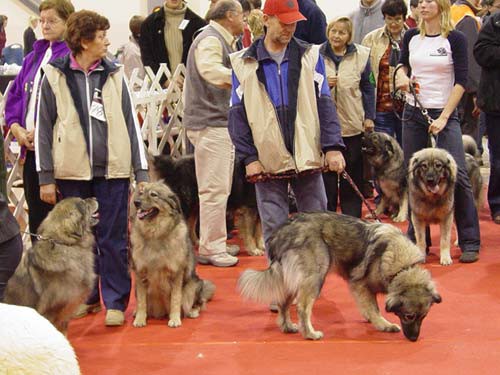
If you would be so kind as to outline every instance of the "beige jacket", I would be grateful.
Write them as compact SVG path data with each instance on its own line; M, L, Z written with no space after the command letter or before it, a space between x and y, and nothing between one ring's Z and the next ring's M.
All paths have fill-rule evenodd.
M319 56L319 51L317 46L308 49L302 57L302 67L298 86L297 109L297 115L295 123L294 156L286 149L275 108L267 93L266 88L258 79L256 72L259 65L257 60L250 58L243 58L246 49L230 55L233 71L240 83L239 91L242 97L252 99L245 101L245 109L250 129L252 133L254 144L258 152L259 160L263 166L264 172L276 174L294 170L298 172L319 168L324 165L323 155L321 151L320 136L320 125L314 86L315 79L324 79L315 75L315 69Z
M53 128L52 156L54 171L55 179L90 180L92 176L91 164L87 150L87 143L85 139L79 117L66 81L65 75L58 69L49 64L44 67L45 75L55 96L58 111L56 121ZM110 75L102 88L102 99L108 125L107 145L108 149L108 161L106 178L130 178L132 174L131 155L131 147L129 135L121 106L123 74L123 68Z
M323 54L325 62L326 72L326 77L337 76L337 83L336 87L331 88L331 95L336 104L343 137L354 136L360 134L364 131L363 123L365 118L365 114L363 106L362 95L360 88L361 75L365 69L370 55L370 49L354 43L356 51L346 54L339 65L338 72L335 64L327 55Z

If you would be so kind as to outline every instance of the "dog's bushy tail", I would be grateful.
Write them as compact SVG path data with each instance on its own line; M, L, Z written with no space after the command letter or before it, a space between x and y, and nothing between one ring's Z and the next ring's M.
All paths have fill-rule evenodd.
M282 268L279 263L273 263L268 269L261 271L252 270L250 269L243 272L238 281L238 289L242 297L260 303L267 304L272 302L276 303L284 301L288 294L285 286Z
M203 284L201 294L201 299L205 302L207 302L211 300L215 292L216 288L215 284L210 281L206 280L203 280Z

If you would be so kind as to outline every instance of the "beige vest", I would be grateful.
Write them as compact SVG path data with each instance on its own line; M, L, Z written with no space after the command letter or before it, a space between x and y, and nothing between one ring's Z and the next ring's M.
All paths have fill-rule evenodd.
M331 89L332 100L335 100L337 107L337 112L341 126L342 136L345 137L354 136L363 132L363 123L365 116L362 99L362 93L360 89L360 80L369 58L370 51L368 48L355 44L357 52L346 54L339 65L339 70L337 71L335 64L330 58L325 57L326 77L337 75L337 86Z
M244 60L242 57L246 50L240 51L230 55L233 70L240 83L239 93L245 98L245 108L248 121L260 161L266 173L280 173L292 170L299 172L322 167L324 163L320 141L320 126L315 93L314 79L320 79L315 76L315 69L319 56L319 49L315 46L306 51L302 58L302 68L298 87L297 108L297 115L295 124L294 155L290 154L286 148L282 135L275 108L263 84L258 80L256 72L258 65L257 61L249 58Z
M55 96L57 108L57 118L53 128L53 136L52 155L54 166L54 175L55 179L89 180L93 178L86 142L78 114L75 107L71 94L66 82L66 77L59 69L47 64L44 68L45 74ZM121 68L116 72L110 74L102 89L102 98L107 120L107 148L108 161L106 178L130 178L132 174L131 161L131 146L127 128L121 105L122 97L123 69Z

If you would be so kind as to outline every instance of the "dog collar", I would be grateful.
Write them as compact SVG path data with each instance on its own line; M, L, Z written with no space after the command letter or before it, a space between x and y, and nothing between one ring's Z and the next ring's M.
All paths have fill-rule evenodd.
M387 278L388 284L392 283L392 282L397 276L403 272L408 270L412 268L421 263L422 262L416 262L412 264L404 267L394 274L395 275L390 276Z

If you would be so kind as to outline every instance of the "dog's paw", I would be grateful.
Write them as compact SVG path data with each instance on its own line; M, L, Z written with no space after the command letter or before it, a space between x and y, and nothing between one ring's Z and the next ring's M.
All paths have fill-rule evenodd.
M394 222L405 222L407 219L407 217L403 215L398 215L392 218L393 223Z
M168 322L168 326L171 328L176 328L181 326L182 325L181 320L180 318L170 318Z
M253 248L255 249L251 249L247 250L248 254L251 256L260 256L264 255L264 250L257 248Z
M390 323L383 327L382 331L387 332L394 332L392 333L400 332L401 330L400 326L396 324Z
M297 333L299 330L298 325L293 323L289 323L283 327L283 333Z
M198 318L200 314L200 310L197 308L192 308L186 315L187 317L193 319Z
M323 338L323 332L319 331L311 331L307 333L304 336L305 339L314 340L319 340Z
M440 264L444 266L447 266L452 264L453 262L450 255L448 254L446 255L441 255L440 258Z
M147 323L146 322L146 317L139 314L138 316L137 314L133 322L133 326L137 328L145 327Z

